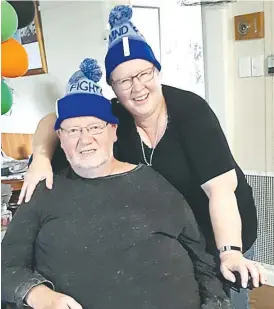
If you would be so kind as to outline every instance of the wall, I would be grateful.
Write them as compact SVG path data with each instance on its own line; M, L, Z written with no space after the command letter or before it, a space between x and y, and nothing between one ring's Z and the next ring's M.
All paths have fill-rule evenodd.
M239 164L245 171L264 172L274 172L274 103L274 77L264 77L238 78L238 61L240 56L253 56L262 54L266 57L270 54L274 54L274 2L238 0L236 3L212 7L203 8L203 15L205 39L205 68L207 84L207 97L210 104L215 111L227 136L234 155ZM265 14L265 39L236 42L234 38L234 32L233 16L250 13L263 10Z
M274 2L237 0L234 4L203 7L203 12L205 67L207 87L206 96L210 104L216 113L227 136L232 150L238 162L244 170L261 172L270 171L274 172L274 77L244 78L238 78L238 58L245 55L269 54L274 52ZM85 57L96 57L102 65L107 43L103 40L107 33L106 26L108 13L111 6L118 3L126 3L156 6L166 2L158 0L126 0L121 1L93 1L65 2L41 1L41 11L45 44L49 74L40 75L9 80L11 87L15 89L15 102L11 116L1 116L1 127L3 132L33 133L39 120L46 114L54 110L56 99L62 95L65 84L73 71L77 69L80 61ZM266 30L265 39L242 42L234 42L234 33L233 19L235 15L264 10ZM112 92L102 79L102 84L108 97L112 97Z
M48 113L54 111L56 99L62 96L66 82L70 76L78 67L80 62L84 57L93 56L103 65L104 56L107 44L104 38L108 36L107 22L109 11L114 4L125 4L160 7L161 15L161 42L163 71L163 83L187 89L204 96L204 79L200 84L196 84L196 67L193 63L193 55L189 50L189 42L202 43L202 38L200 26L201 20L199 7L180 8L175 0L169 2L162 0L127 0L114 1L99 1L41 1L41 14L46 55L48 66L48 74L13 79L9 80L10 87L15 89L14 99L15 103L12 109L12 116L1 116L2 132L34 133L39 120ZM150 25L148 19L148 25L144 21L139 27L148 40L154 34L147 30ZM114 92L101 80L105 95L112 97ZM176 27L182 29L184 40L180 40ZM198 64L203 76L203 59ZM192 32L188 31L190 23ZM169 16L174 16L171 22ZM79 11L76 17L75 11Z
M237 161L245 171L262 172L274 172L274 77L268 76L264 77L238 78L238 57L262 55L266 58L270 54L274 54L274 1L257 1L237 0L236 3L202 7L204 42L204 53L206 88L206 98L218 117L227 137L233 153ZM242 14L252 13L258 11L264 11L265 17L265 39L238 42L234 40L234 16ZM178 35L178 31L172 30L172 21L168 22L167 14L175 18L171 11L171 2L156 0L130 0L131 4L158 6L165 12L161 13L162 49L162 55L165 48L170 47L170 43L163 34L165 29L171 36ZM163 73L167 73L165 68L171 66L165 63L167 58L162 57ZM179 25L179 33L185 37L185 25ZM194 34L193 23L188 21L189 33ZM189 7L183 9L188 12Z
M136 19L136 24L138 28L144 35L147 41L152 47L156 58L160 59L162 67L161 73L162 83L165 84L194 92L200 96L205 97L204 73L203 48L203 38L202 27L201 6L180 6L177 0L131 0L130 4L136 6L156 7L159 8L159 15L160 25L159 29L160 35L160 44L155 43L155 30L157 31L152 23L154 20L145 16ZM135 10L132 21L135 22L136 12ZM162 48L160 52L156 49Z
M11 116L1 116L1 131L8 133L34 133L39 120L46 114L55 110L55 103L57 98L63 95L66 83L73 72L77 70L81 61L86 57L95 57L103 66L107 43L103 40L106 34L107 15L109 9L116 1L110 1L106 2L100 1L41 1L40 4L44 39L48 68L48 74L10 79L8 82L15 92L15 103L13 107ZM101 83L105 90L105 96L112 97L112 90L105 84L103 76Z
M264 172L274 172L274 162L273 158L274 152L274 136L273 132L274 128L273 124L274 118L274 98L273 94L274 84L274 80L273 76L245 78L239 78L236 71L233 78L234 84L234 100L235 136L234 140L235 154L237 158L245 170ZM274 53L274 5L273 1L254 1L246 2L241 1L233 5L233 15L237 15L259 11L264 11L265 17L265 39L247 41L234 43L234 67L237 67L238 58L244 56L253 56L262 54L265 58L269 55Z
M204 55L206 95L206 99L216 114L227 137L231 148L233 147L234 130L233 119L230 115L233 115L233 93L234 93L232 76L234 67L231 64L233 53L233 40L231 20L231 11L229 5L217 5L215 6L207 6L202 8L203 27L204 39Z

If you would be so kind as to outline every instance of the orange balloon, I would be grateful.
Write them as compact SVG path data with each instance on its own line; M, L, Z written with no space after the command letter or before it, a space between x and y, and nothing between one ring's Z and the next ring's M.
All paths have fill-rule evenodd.
M25 49L18 41L13 38L11 38L1 44L1 51L2 49L1 58L1 72L3 77L12 78L18 77L22 76L27 72L29 64L28 57L27 53Z

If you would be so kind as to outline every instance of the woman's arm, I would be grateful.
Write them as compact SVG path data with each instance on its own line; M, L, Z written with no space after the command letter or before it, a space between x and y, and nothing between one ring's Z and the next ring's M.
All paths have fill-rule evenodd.
M216 244L218 249L226 245L231 244L242 248L242 242L241 227L242 229L241 219L238 208L237 201L236 197L234 193L237 187L237 177L234 169L214 178L208 181L201 186L204 191L209 199L209 206L210 216L212 224L215 237Z
M39 123L36 131L33 138L33 155L31 164L27 173L25 176L24 183L22 187L20 195L18 200L18 204L21 204L25 197L25 202L29 202L34 191L37 185L40 181L45 180L46 182L46 186L50 189L52 188L53 180L53 174L51 164L51 160L56 147L58 142L58 138L54 130L54 125L56 118L56 114L52 113L44 117Z
M209 198L209 210L216 243L218 249L226 245L232 244L242 248L242 234L241 236L242 227L241 218L239 213L235 191L237 187L237 176L234 169L214 178L202 185L202 188ZM235 277L232 272L233 270L240 272L243 287L247 287L248 277L248 271L253 279L254 287L259 287L259 281L264 283L265 279L262 273L259 272L262 270L257 268L253 262L243 258L242 253L237 251L228 251L220 254L221 266L221 270L224 277L230 281L234 281Z
M242 225L235 193L238 183L236 172L237 165L230 150L228 143L216 116L205 100L192 93L187 93L187 100L185 99L183 104L177 104L177 109L174 118L178 115L177 120L183 147L187 154L199 184L209 199L209 210L216 244L218 248L225 246L237 246L242 247ZM247 286L248 271L253 279L254 286L258 286L259 279L263 284L265 279L258 265L244 257L242 253L238 251L231 250L220 254L221 264L221 271L224 277L230 281L235 281L235 277L232 272L235 271L241 273L242 285Z
M56 120L56 116L55 113L51 113L41 119L38 125L35 133L33 137L33 160L35 160L43 157L50 161L52 158L55 149L58 142L58 138L54 130L54 125Z

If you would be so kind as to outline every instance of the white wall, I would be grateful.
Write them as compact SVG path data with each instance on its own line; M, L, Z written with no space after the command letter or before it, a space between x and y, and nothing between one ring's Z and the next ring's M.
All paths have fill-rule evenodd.
M104 40L106 33L107 15L111 6L122 1L110 1L106 2L100 1L40 1L41 15L46 56L48 67L48 74L24 77L9 80L8 83L15 92L15 103L13 107L11 116L1 116L1 131L9 133L34 133L39 120L48 113L55 111L55 105L56 99L63 95L66 83L73 72L77 70L81 61L86 57L91 57L96 58L103 67L107 44ZM101 81L106 96L111 97L112 93L111 89L106 84L103 77ZM127 1L123 0L122 3L127 3Z
M14 79L10 79L9 84L15 91L14 102L11 115L1 117L1 124L2 132L34 133L40 119L46 114L55 110L56 99L63 95L66 82L73 72L77 70L81 60L86 57L93 57L99 60L100 64L104 67L103 63L107 45L107 41L103 40L108 36L107 23L109 11L115 4L125 4L160 7L162 63L163 67L162 74L164 83L190 90L204 96L204 82L196 85L196 67L193 61L193 55L189 50L189 42L202 43L202 38L200 26L201 20L199 8L180 8L175 0L168 3L164 0L122 0L118 1L101 0L97 1L41 1L41 14L45 48L48 66L48 74L39 75ZM151 31L151 26L143 21L139 28L148 40L154 35ZM110 87L105 84L103 76L101 84L107 97L112 97L113 93ZM133 16L133 20L138 19L142 21L139 16ZM203 72L203 64L201 59L200 64ZM181 29L179 34L175 27ZM192 32L188 32L188 28L192 28ZM169 16L174 16L171 22ZM184 39L179 39L182 34ZM172 49L172 55L168 51ZM155 54L159 56L156 49Z
M270 54L274 54L274 3L266 1L251 1L239 0L234 4L203 8L205 39L205 69L207 76L207 89L208 101L216 113L228 138L233 154L240 165L245 171L264 172L274 172L274 95L274 78L269 76L265 77L238 78L238 61L240 56L254 56L262 54L266 57ZM238 42L234 40L234 16L244 14L251 13L264 10L265 16L265 39Z
M238 162L244 170L264 172L274 170L274 77L245 78L238 78L238 58L245 55L274 54L274 1L239 1L229 5L208 6L203 9L205 60L205 67L207 86L206 92L209 103L215 111L228 138L232 150ZM33 133L39 120L46 114L54 110L55 100L63 94L67 80L74 71L78 69L80 61L85 57L96 57L103 66L104 57L107 43L103 40L107 33L106 28L108 12L113 5L119 3L126 3L157 6L162 5L164 0L123 0L119 1L71 1L67 2L41 1L41 14L49 74L40 75L9 80L11 87L15 89L15 102L11 116L1 116L1 132L10 132ZM240 42L234 41L234 31L233 16L257 11L265 11L265 39ZM105 83L103 78L101 83L108 97L112 97L112 91Z
M202 27L201 6L180 6L177 0L131 0L130 4L136 6L155 7L159 8L160 30L161 63L162 67L161 73L162 79L162 83L197 93L197 94L205 98L204 72L203 53L203 40ZM136 21L137 26L148 42L152 47L157 58L157 43L155 39L150 41L152 35L156 35L151 31L155 30L150 23L154 20L147 19L143 21L139 17Z
M233 112L233 91L234 93L232 77L233 67L231 63L233 55L233 41L231 19L231 12L228 5L219 5L215 6L203 7L202 12L203 21L204 43L205 81L206 79L206 99L216 114L232 148L233 142L234 131L233 124L233 117L229 117Z
M274 115L273 111L274 99L273 95L274 83L274 78L270 76L246 78L239 78L236 71L233 78L235 91L234 99L235 109L234 107L235 127L235 154L245 170L274 172L274 138L273 129ZM239 2L233 6L233 15L238 15L260 11L264 11L265 17L265 38L263 39L234 43L234 67L237 67L239 57L248 56L264 55L265 59L269 55L274 53L274 3L266 1L252 1L248 2Z

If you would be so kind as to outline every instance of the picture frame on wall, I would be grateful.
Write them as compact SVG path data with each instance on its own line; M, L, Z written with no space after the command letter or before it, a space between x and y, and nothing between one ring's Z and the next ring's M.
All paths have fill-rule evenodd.
M41 21L40 6L38 1L34 1L35 11L35 17L33 21L27 26L17 31L19 36L20 36L21 42L25 49L28 55L29 61L29 68L24 76L43 74L48 73L47 63L45 49L44 44L42 24Z

